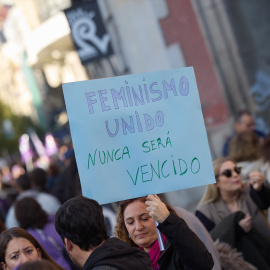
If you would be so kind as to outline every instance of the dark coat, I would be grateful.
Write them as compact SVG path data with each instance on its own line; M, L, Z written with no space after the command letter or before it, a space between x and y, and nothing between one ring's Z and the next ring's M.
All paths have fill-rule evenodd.
M149 254L137 248L131 247L126 243L116 238L110 238L105 241L102 245L94 250L89 257L84 265L82 270L90 270L92 269L105 270L152 270Z
M211 254L208 251L205 246L195 233L188 227L185 221L181 218L171 213L167 219L162 223L158 225L158 228L167 238L165 245L165 251L162 252L160 258L158 262L159 264L160 270L166 270L164 269L173 270L182 270L180 269L189 270L193 269L200 270L209 270L213 268L214 264Z
M270 241L264 236L258 232L254 229L251 229L247 234L239 228L238 222L245 217L244 213L240 211L233 213L222 220L210 233L213 239L215 240L219 239L221 243L222 242L228 243L231 247L235 248L243 254L244 259L261 270L270 270L270 259L269 255L270 245Z
M261 191L256 191L248 182L244 182L242 191L237 201L240 210L245 213L249 213L252 217L253 226L256 230L260 232L266 237L270 240L270 229L269 224L266 219L261 210L265 210L269 208L270 204L270 190L267 185L263 185ZM231 211L221 197L213 202L208 202L200 204L197 209L196 215L206 227L209 232L225 218L231 214Z
M270 270L270 256L266 254L270 249L270 230L269 225L261 210L267 209L270 204L270 189L263 185L262 190L260 191L256 191L247 182L243 184L243 189L237 201L240 211L233 213L231 212L225 202L220 198L215 201L201 204L196 211L196 215L210 232L211 235L214 240L218 239L222 242L228 243L233 248L237 248L238 251L243 253L244 259L252 264L261 270L265 269ZM243 219L246 213L250 213L252 217L252 223L253 229L246 234L238 224L241 219Z

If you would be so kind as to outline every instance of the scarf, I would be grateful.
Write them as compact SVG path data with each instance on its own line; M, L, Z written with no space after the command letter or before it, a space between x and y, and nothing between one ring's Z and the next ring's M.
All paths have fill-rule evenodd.
M153 244L149 252L148 253L150 257L151 262L151 266L156 270L160 269L159 268L158 261L160 257L161 253L159 246L158 239L153 243ZM164 243L165 243L166 239L166 236L162 234ZM138 248L142 249L144 248L140 247Z

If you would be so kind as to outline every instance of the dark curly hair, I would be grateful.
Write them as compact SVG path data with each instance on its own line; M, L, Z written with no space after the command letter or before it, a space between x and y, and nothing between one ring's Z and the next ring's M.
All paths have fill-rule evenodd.
M42 209L40 205L34 198L30 197L23 197L23 198L15 202L15 214L21 228L25 229L32 228L37 228L42 229L46 224L48 220L48 214Z

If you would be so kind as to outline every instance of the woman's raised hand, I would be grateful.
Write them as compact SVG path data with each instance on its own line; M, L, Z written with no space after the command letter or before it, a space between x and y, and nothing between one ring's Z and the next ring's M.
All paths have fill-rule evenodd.
M239 224L239 225L246 233L250 231L252 227L252 218L249 213L247 213L244 218L240 220L238 224Z
M168 217L170 213L166 206L160 199L157 195L149 195L146 197L146 201L145 203L147 206L146 210L149 211L149 215L153 218L159 223L161 223Z
M261 172L257 171L254 171L249 173L249 179L250 183L253 187L255 190L260 191L262 187L264 180L264 176Z

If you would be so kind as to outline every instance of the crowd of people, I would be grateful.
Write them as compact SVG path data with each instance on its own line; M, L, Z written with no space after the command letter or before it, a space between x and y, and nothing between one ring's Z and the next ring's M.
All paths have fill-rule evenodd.
M222 153L223 157L214 160L213 166L216 183L206 186L204 194L197 206L195 214L184 209L167 203L162 195L150 195L119 202L112 207L117 211L114 228L109 228L104 217L104 209L95 200L82 196L79 177L73 148L66 149L65 160L54 158L46 169L37 167L30 171L21 166L9 181L2 181L0 196L0 259L1 269L10 270L50 269L83 270L93 269L97 270L154 269L204 269L227 270L231 269L270 270L270 228L268 211L270 204L270 136L256 130L253 117L247 110L239 112L235 120L235 132L225 141ZM114 235L108 232L112 229Z

